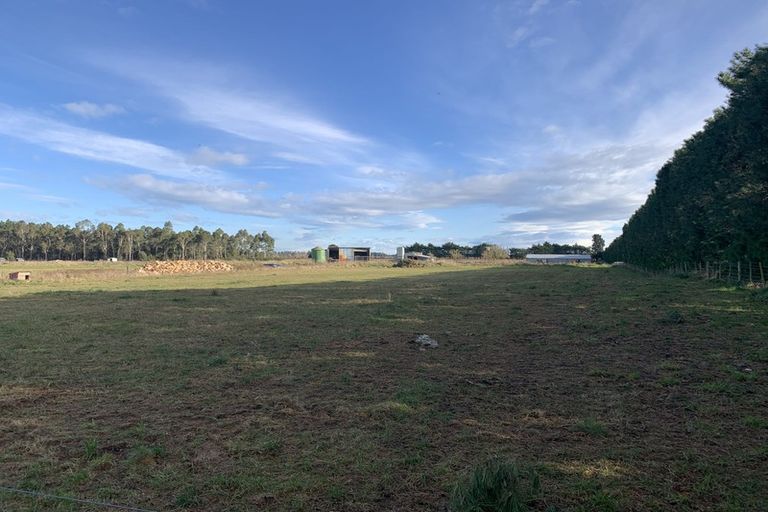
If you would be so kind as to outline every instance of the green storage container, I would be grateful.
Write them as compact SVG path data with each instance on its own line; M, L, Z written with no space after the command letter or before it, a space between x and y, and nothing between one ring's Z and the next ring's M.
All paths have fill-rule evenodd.
M326 263L326 252L324 248L318 247L314 247L311 251L312 258L315 263Z

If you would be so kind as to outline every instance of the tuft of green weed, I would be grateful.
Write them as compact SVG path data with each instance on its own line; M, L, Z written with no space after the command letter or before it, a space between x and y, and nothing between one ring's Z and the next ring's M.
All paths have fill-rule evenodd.
M412 381L405 382L400 385L395 395L396 400L410 407L416 407L430 401L439 390L439 386L429 381L417 379Z
M768 419L763 418L756 416L748 416L744 418L744 424L750 428L761 429L768 429Z
M228 360L226 357L222 356L214 356L208 360L208 366L211 367L221 366L227 364Z
M717 380L713 381L707 382L700 386L701 389L708 392L726 394L732 394L735 388L733 384L726 380Z
M589 510L592 512L617 512L619 508L615 498L611 495L602 490L594 493L589 499Z
M93 460L99 455L98 442L96 439L92 438L84 441L83 446L85 458L88 460Z
M450 509L454 512L524 512L534 510L534 506L541 494L541 487L539 475L532 468L522 468L511 462L493 458L475 469L468 478L456 485L451 497L451 505Z
M165 456L165 450L160 446L155 446L139 445L132 449L127 460L133 464L137 464L146 465L155 464L157 461Z
M768 288L761 288L753 291L750 298L754 301L761 303L768 303Z
M680 384L680 379L676 377L668 375L661 377L658 382L660 386L665 387L669 387L674 386Z
M196 506L200 501L197 491L195 487L190 485L181 490L181 491L177 496L175 502L176 506L182 508L190 508Z
M337 501L341 501L346 496L346 492L343 488L339 486L333 485L328 490L328 495L332 500Z
M279 439L271 438L266 438L260 445L257 450L260 453L267 455L276 455L281 451L283 446L283 442Z
M583 432L591 436L598 437L602 437L608 435L608 430L604 425L593 418L586 418L578 422L574 427L574 429L579 432Z
M664 316L660 321L661 323L668 324L681 324L685 322L685 319L682 313L677 310L672 309L666 312Z

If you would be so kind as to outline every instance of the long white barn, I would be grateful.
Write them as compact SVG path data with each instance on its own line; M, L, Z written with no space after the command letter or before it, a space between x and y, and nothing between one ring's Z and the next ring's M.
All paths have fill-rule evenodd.
M525 258L527 262L546 264L558 264L581 263L591 262L593 258L589 255L577 254L527 254Z

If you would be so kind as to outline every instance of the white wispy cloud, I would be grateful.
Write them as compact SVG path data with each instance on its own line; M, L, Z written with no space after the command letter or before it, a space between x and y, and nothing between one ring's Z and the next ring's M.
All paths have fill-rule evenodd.
M271 154L272 156L281 160L297 163L303 164L314 165L322 165L326 162L302 154L285 151L279 151Z
M111 135L103 132L77 127L51 118L11 107L0 103L0 134L15 138L58 152L86 159L124 165L153 172L162 175L191 179L211 179L221 174L217 171L202 165L191 165L182 153L156 144L139 140Z
M135 174L124 177L116 182L103 182L102 186L119 189L125 194L147 203L178 207L200 207L214 211L244 215L266 217L276 217L277 215L271 205L258 195L256 188L263 188L263 184L259 186L227 185L215 185L195 182L163 179L147 174Z
M9 182L0 182L0 190L27 190L30 188L23 185L15 183Z
M373 165L365 165L357 167L357 171L361 174L368 176L378 176L388 174L387 170L386 170L381 167Z
M540 48L551 45L557 42L555 38L547 36L540 36L542 37L537 37L530 40L528 46L533 49Z
M551 228L563 231L572 225L574 233L585 222L615 225L625 219L643 202L652 184L653 174L673 149L649 145L613 145L593 149L580 153L554 155L538 166L506 172L485 173L449 180L408 182L393 188L375 189L371 188L317 193L301 207L315 213L334 212L330 220L337 223L349 222L398 227L409 225L425 228L440 222L430 211L474 205L492 205L503 209L514 208L517 212L500 219L499 232L529 232L535 228L539 233ZM410 221L387 221L399 217Z
M548 4L550 0L534 0L527 11L529 15L534 15L542 9Z
M248 157L244 154L224 151L220 152L206 146L202 146L193 153L187 159L190 164L195 165L200 165L212 167L222 164L241 166L248 164Z
M25 196L35 201L43 202L47 203L51 203L61 207L70 207L77 203L72 199L60 196L48 194L30 194Z
M282 159L302 163L348 165L360 162L371 143L367 138L353 133L321 118L280 92L251 87L245 93L240 76L236 77L227 69L203 63L169 63L156 60L98 55L88 58L91 62L107 70L147 85L157 94L173 101L180 107L180 115L187 120L266 146L268 153L280 155Z
M0 182L0 190L7 190L16 192L17 194L26 199L40 202L53 203L63 207L68 207L76 203L71 199L60 196L43 193L38 188L22 184L11 182Z
M101 118L124 113L125 109L121 106L108 103L106 104L98 104L86 101L82 101L78 102L72 102L64 104L63 107L70 112L77 115L85 118L94 119Z

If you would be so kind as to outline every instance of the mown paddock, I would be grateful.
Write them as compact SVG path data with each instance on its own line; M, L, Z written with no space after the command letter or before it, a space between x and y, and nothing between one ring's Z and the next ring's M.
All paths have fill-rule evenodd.
M542 477L543 495L536 507L556 506L560 510L760 510L768 499L764 469L768 461L768 405L766 401L768 307L762 295L698 280L648 276L625 269L593 267L463 266L400 269L366 266L263 269L253 267L229 274L142 277L112 274L42 278L29 283L3 283L0 298L0 484L163 510L443 510L452 485L467 469L497 454L534 466ZM15 510L98 510L0 493L0 505ZM409 341L422 332L440 340L440 348L422 352Z

